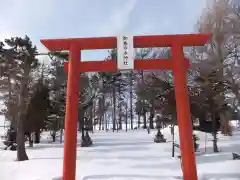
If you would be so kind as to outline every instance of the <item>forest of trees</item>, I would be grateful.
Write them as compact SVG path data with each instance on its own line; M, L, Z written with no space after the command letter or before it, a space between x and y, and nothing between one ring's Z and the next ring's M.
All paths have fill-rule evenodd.
M64 133L66 84L67 76L63 69L63 63L68 61L68 52L51 52L44 54L40 53L32 43L28 36L24 37L13 37L0 42L0 100L4 101L5 107L1 112L11 124L11 128L16 132L17 152L17 161L28 160L25 147L26 136L31 146L35 143L40 143L40 133L46 130L50 132L54 142L57 132ZM193 128L213 134L214 139L213 143L214 151L218 152L217 141L217 131L221 130L224 135L231 135L231 128L228 122L232 119L239 119L240 109L240 25L240 8L226 0L215 2L196 23L196 33L212 33L212 39L203 47L187 47L184 55L190 59L191 66L188 72L188 83L192 122L199 121L200 126ZM151 129L155 128L154 118L159 114L163 125L177 125L175 97L173 79L171 71L133 71L111 73L82 73L79 80L81 84L79 96L79 125L78 130L82 132L82 138L88 136L88 131L92 132L97 129L116 131L123 129L147 128ZM156 58L171 58L171 48L144 48L136 50L137 59ZM105 60L117 59L117 51L113 48ZM51 60L50 64L42 64L39 60L39 56L48 56Z

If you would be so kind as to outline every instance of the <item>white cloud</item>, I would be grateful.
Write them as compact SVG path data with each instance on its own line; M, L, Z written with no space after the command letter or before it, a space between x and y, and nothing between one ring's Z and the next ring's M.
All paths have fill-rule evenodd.
M37 0L33 1L27 0L13 0L11 1L7 1L1 2L0 11L0 21L1 25L0 32L0 39L8 38L10 36L23 36L27 34L31 31L32 27L34 29L35 26L40 27L37 25L40 25L46 21L53 11L54 3L59 2L55 0L47 1L49 0Z
M137 2L137 0L128 0L121 3L106 1L108 4L100 3L96 10L92 9L92 4L98 4L99 1L70 1L65 6L62 2L60 5L58 0L36 0L32 1L28 0L14 0L8 1L1 2L0 11L0 21L1 25L0 32L0 40L13 36L23 36L27 34L32 40L35 45L36 43L40 52L47 50L40 44L40 39L45 37L49 38L75 36L81 37L82 34L88 33L90 36L95 34L98 36L108 36L115 35L123 31L128 25L129 17ZM81 19L77 25L76 21L66 23L72 28L64 27L64 25L60 19L64 22L67 18L77 15ZM89 9L86 12L87 18L83 17L81 13L76 11L78 5L81 6L78 11ZM95 22L91 16L106 17L98 19L104 20L103 23ZM114 9L113 11L105 11L106 7ZM90 13L91 11L99 13L94 14ZM85 27L90 27L86 31ZM88 22L85 26L83 23ZM97 30L93 29L98 26ZM80 28L76 27L80 25Z
M129 23L129 18L137 3L137 0L129 0L124 2L126 3L121 7L116 8L116 10L104 24L103 23L101 30L100 28L101 34L109 36L112 35L120 34L121 33L125 33L127 27ZM127 31L126 33L128 33Z
M12 36L12 32L11 34L8 30L8 32L1 30L0 31L0 41L4 41L4 39L9 38Z
M2 15L2 21L7 24L13 26L17 27L15 26L21 27L19 26L24 26L24 28L28 28L28 26L30 26L34 24L42 23L47 17L53 13L54 8L57 4L58 1L54 0L49 1L47 0L37 0L33 1L27 0L14 0L13 2L11 1L6 1L4 5L4 6L1 7ZM25 24L25 23L29 23L30 24Z
M186 3L180 2L181 7L177 6L178 9L184 9L188 15L184 16L184 13L177 14L177 16L172 4L177 3L173 0L162 2L155 0L148 3L143 0L115 0L117 1L107 0L102 1L96 0L72 0L61 2L61 3L57 0L12 0L6 1L2 0L0 7L0 21L1 25L0 30L0 39L12 36L24 36L25 34L29 35L33 42L33 43L37 45L40 52L46 52L45 47L41 45L40 40L42 38L53 38L76 37L107 36L115 36L121 33L146 34L162 34L176 32L180 32L183 27L179 26L179 21L186 19L186 24L192 26L190 21L194 13L206 0L182 0ZM172 12L163 11L169 8L173 10ZM153 7L159 8L158 10L152 11ZM149 3L154 4L154 5L148 7ZM134 22L129 21L134 18ZM132 32L125 32L128 30Z

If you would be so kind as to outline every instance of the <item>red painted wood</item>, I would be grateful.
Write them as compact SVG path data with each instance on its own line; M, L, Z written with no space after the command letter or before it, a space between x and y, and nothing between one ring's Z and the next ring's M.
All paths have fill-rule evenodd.
M77 64L80 57L79 49L73 46L72 46L70 50L70 57L71 61L69 63L68 81L67 84L66 105L65 123L64 138L64 149L63 170L63 180L75 180L76 172L76 155L77 149L76 151L77 137L77 132L78 112L78 108L79 100L78 102L79 94L79 83L80 73L79 73Z
M137 48L156 47L171 47L172 44L180 44L183 46L199 46L206 43L209 40L210 36L209 34L181 34L179 35L161 35L143 36L138 36L134 37L134 47Z
M181 35L163 35L141 36L137 36L133 37L134 44L134 48L158 47L168 47L175 43L181 44L183 46L199 46L206 43L210 37L210 35L208 34L183 34ZM69 50L71 45L73 44L78 47L78 48L83 50L98 49L112 49L117 47L117 38L115 37L106 37L98 38L100 37L96 37L92 38L88 38L56 39L49 39L41 40L41 43L51 51L54 51Z
M189 61L184 58L183 50L183 46L198 46L203 45L210 39L211 35L209 34L184 34L180 35L168 35L138 36L134 37L134 48L159 47L165 47L169 46L172 47L172 60L164 59L138 60L134 61L135 70L146 70L169 69L173 70L175 89L178 121L180 140L180 144L182 159L182 167L184 180L197 180L197 175L195 157L192 138L192 125L190 117L190 112L186 78L187 70L189 67ZM51 51L70 50L70 61L64 65L65 70L69 73L68 78L65 127L65 136L64 155L63 180L75 180L76 166L76 138L77 126L78 100L79 80L78 80L80 72L90 72L95 71L100 72L109 71L113 72L117 70L117 62L112 60L110 61L102 61L80 62L79 60L80 51L90 49L112 49L117 47L117 41L116 37L104 37L102 38L87 38L63 39L41 40L42 43Z
M78 65L78 70L81 72L116 72L117 68L117 62L113 60L109 60L107 61L97 61L81 62L79 60ZM64 65L64 71L67 72L68 72L68 66L69 62L65 62Z
M136 59L134 63L134 69L139 70L160 70L158 69L167 70L171 70L173 67L173 60L167 59L145 59L143 60L139 59L141 60ZM184 66L187 68L189 68L190 65L188 60L186 59L185 63L184 61Z
M190 107L188 94L187 81L187 69L185 65L184 67L184 57L183 48L181 44L177 44L172 45L173 70L174 84L175 89L176 105L178 124L179 133L180 137L180 142L181 158L183 174L184 180L197 180L197 172L196 167L195 152L193 144L192 133L192 122L190 114Z
M113 60L108 60L110 61L98 61L80 62L79 60L78 66L80 72L115 72L117 69L117 62ZM140 59L136 59L135 61L134 59L134 69L137 70L157 70L159 69L168 70L173 68L173 64L172 60L168 59L143 59L145 60ZM185 59L184 63L186 68L188 68L190 67L189 60L185 58ZM64 71L67 72L68 72L68 62L65 62L64 65Z

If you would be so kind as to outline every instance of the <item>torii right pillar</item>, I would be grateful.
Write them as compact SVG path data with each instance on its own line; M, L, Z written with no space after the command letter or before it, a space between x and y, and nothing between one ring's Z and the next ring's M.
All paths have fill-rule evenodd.
M193 144L192 135L192 125L190 113L190 107L188 90L187 85L187 72L188 68L184 64L185 60L184 57L183 44L176 39L176 42L171 45L172 51L172 56L173 64L172 68L174 80L175 92L177 112L177 116L179 129L180 141L180 145L182 161L182 168L184 180L197 180L197 173L195 155ZM199 39L197 40L204 41L200 43L206 43L207 40L210 39L211 35L199 35ZM194 45L197 39L197 38L192 37L192 44ZM187 37L191 40L191 35Z
M197 180L197 173L196 166L194 149L192 141L192 128L191 117L189 111L190 111L189 98L187 86L187 68L184 64L184 57L183 48L182 46L178 44L173 44L172 47L173 69L172 68L173 73L175 90L176 104L177 111L178 127L179 125L180 144L182 163L182 168L184 180Z

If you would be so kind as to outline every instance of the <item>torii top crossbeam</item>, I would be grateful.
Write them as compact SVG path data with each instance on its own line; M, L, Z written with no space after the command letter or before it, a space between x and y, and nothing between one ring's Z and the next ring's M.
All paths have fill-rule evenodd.
M183 46L200 46L206 43L209 39L210 35L208 34L185 34L181 35L162 35L140 36L134 36L133 38L134 48L142 48L165 47L169 47L173 45L171 44L180 44ZM47 39L41 40L45 47L52 51L70 50L71 45L75 44L74 45L83 50L102 49L112 49L117 48L117 38L115 37L95 37L91 38L79 38L57 39Z

